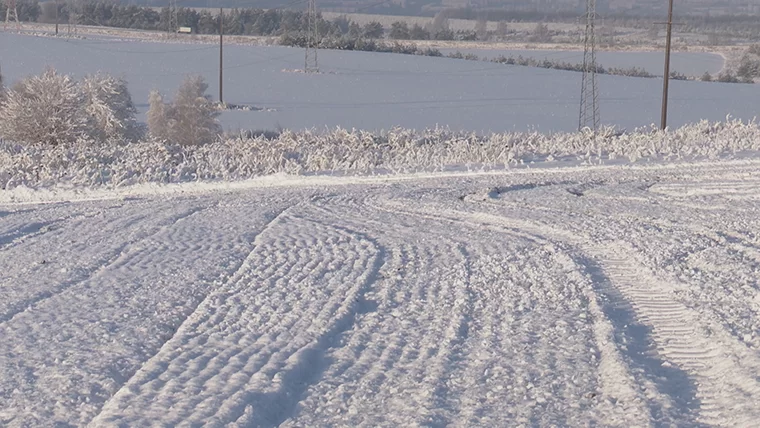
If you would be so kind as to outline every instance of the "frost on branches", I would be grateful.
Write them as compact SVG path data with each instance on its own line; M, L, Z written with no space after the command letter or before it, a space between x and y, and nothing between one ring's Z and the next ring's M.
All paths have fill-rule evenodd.
M8 89L0 102L0 136L5 140L26 145L42 144L50 146L62 144L71 144L80 140L102 141L112 139L127 141L139 137L138 128L135 118L136 111L124 80L102 74L86 77L80 81L73 80L70 76L59 74L53 69L49 69L40 75L28 77L18 82Z
M53 145L73 142L87 135L87 118L84 112L84 97L80 88L75 81L68 76L59 74L50 68L41 75L28 77L18 82L8 90L0 108L0 134L5 139L19 143L32 144L39 143Z
M548 135L536 133L500 133L483 136L440 129L421 131L394 129L380 134L339 129L327 133L295 132L287 131L271 140L263 136L216 139L213 143L202 145L186 145L149 139L127 144L96 143L100 140L78 140L53 146L0 144L0 188L8 189L20 186L39 188L62 186L105 186L114 187L147 182L170 183L203 180L238 180L278 173L294 174L333 171L353 173L436 171L452 168L493 169L534 162L568 161L572 163L600 163L618 159L623 161L712 159L749 151L760 152L760 129L756 123L745 124L740 121L713 123L703 121L674 131L644 130L618 135L607 129L595 139L585 132Z
M91 130L94 138L100 140L115 138L124 138L128 140L138 139L140 135L138 124L135 118L137 112L127 88L127 84L125 80L108 75L100 73L83 78L81 86L85 100L85 112L90 120Z
M148 129L152 137L160 141L168 141L182 145L198 145L213 142L221 132L221 128L216 119L220 114L214 104L206 93L208 86L201 76L190 76L185 79L178 89L173 103L165 103L162 95L157 91L152 91L149 96L149 110L147 114Z

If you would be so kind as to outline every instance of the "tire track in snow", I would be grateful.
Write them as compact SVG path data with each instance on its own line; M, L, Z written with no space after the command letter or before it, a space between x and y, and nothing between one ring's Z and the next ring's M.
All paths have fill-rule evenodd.
M669 292L672 287L648 272L643 266L632 264L631 251L624 250L621 243L593 244L580 236L546 225L534 225L529 221L513 219L487 214L450 211L449 215L454 218L471 219L481 224L507 228L538 236L549 236L561 242L567 242L578 247L582 252L594 256L607 280L625 300L617 305L630 305L637 320L652 329L646 335L662 359L664 367L677 368L689 376L686 380L678 373L672 373L665 383L659 382L661 392L670 395L671 403L655 406L653 416L659 417L657 406L663 411L672 411L669 406L676 405L676 413L667 417L687 423L749 426L760 417L760 383L755 375L760 369L757 356L718 326L704 323L696 312L674 300Z
M389 256L371 298L375 308L346 339L346 345L333 353L336 362L324 376L325 381L312 387L301 411L284 426L310 426L323 424L334 415L342 415L347 425L373 425L378 423L444 425L452 418L449 375L458 363L471 318L471 300L466 258L462 246L444 236L418 238L406 231L387 230L387 224L373 218L376 214L364 207L361 199L344 195L321 198L315 202L323 217L338 221L376 237L387 250ZM413 239L414 244L398 244ZM414 378L413 385L407 383Z
M180 422L217 424L230 423L246 426L266 426L278 424L289 417L309 383L316 380L328 362L326 354L344 330L350 329L359 311L359 304L382 260L382 250L371 240L361 234L316 223L291 211L281 215L256 237L254 249L231 281L211 294L182 325L156 356L149 361L104 407L92 425L125 423L135 425L159 421L172 425Z
M130 257L138 253L128 253L128 249L151 236L171 228L178 222L206 208L193 208L174 216L170 216L156 228L149 232L140 232L135 240L122 243L117 246L101 257L97 265L90 269L85 269L86 274L68 281L61 282L50 288L32 295L22 300L13 302L4 308L4 312L0 313L0 325L6 322L12 321L15 316L26 311L33 310L34 306L63 292L71 287L96 278L112 266L126 265L130 263ZM136 224L145 217L138 217L132 224Z
M114 393L112 397L103 405L101 411L91 420L90 425L98 426L103 410L109 407L114 398L120 395L122 389L126 387L131 382L134 377L139 375L143 369L147 365L168 346L178 333L182 331L183 327L192 320L198 310L213 294L215 289L197 304L183 321L179 324L177 328L150 359L146 360L142 367L134 372L123 384L122 388ZM250 268L249 261L255 250L255 245L254 250L250 251L248 255L239 262L232 274L225 279L224 282L219 284L220 289L228 285L228 284L240 281L244 274L246 274ZM253 239L255 243L259 236L263 233L279 219L290 207L281 210L269 220Z
M6 251L33 238L38 238L47 233L61 228L72 221L84 219L92 216L84 212L70 213L61 217L58 209L52 208L33 210L21 210L10 212L0 212L0 223L5 231L0 233L0 251ZM38 218L31 222L24 218L31 213ZM110 209L114 207L108 206L103 209Z
M760 384L757 375L759 368L757 357L718 326L702 325L699 314L673 299L668 291L670 287L658 278L630 262L630 257L619 243L599 247L591 251L616 287L631 303L641 320L652 326L653 332L652 336L660 353L671 363L687 371L695 384L698 403L690 403L699 414L697 422L714 425L752 426L760 417Z
M139 367L142 362L155 354L163 343L175 332L178 325L207 294L212 282L228 272L227 265L241 261L236 255L238 250L249 252L248 245L241 245L240 238L259 225L255 213L261 206L266 213L273 202L270 198L257 198L256 210L244 203L228 204L220 208L206 201L200 203L204 209L132 246L100 276L93 277L35 306L34 313L22 313L1 327L3 334L14 347L13 351L0 345L0 355L20 353L28 356L0 370L6 386L16 385L17 392L10 393L0 400L0 421L10 421L9 426L43 426L60 419L83 425L99 411L103 404ZM124 231L124 238L131 238L141 231L149 231L154 222L149 217L147 226ZM172 201L167 207L180 212L189 206ZM245 209L245 217L240 216L239 209ZM160 205L152 211L162 212ZM274 207L281 205L275 198Z
M360 325L347 336L345 345L332 354L337 361L325 375L324 380L312 388L299 413L283 426L316 426L335 423L348 426L461 426L514 424L518 420L530 425L570 425L589 420L589 415L569 408L557 409L580 399L583 407L594 403L581 397L589 390L595 390L590 362L582 374L570 369L588 354L584 341L575 341L572 346L581 346L576 355L559 351L567 346L567 331L558 329L557 336L536 337L536 330L556 321L554 311L565 302L551 308L534 306L535 311L519 309L520 294L509 296L504 295L521 286L511 282L522 274L522 268L506 273L504 267L515 264L514 255L523 251L504 243L503 235L485 237L468 232L460 234L445 220L376 208L363 194L323 197L316 202L327 214L377 237L392 256L381 272L384 278L376 286L377 309L362 319ZM567 387L541 376L541 370L551 371L557 377L577 377L576 384ZM535 294L554 291L536 283ZM441 292L425 292L424 288L440 288L451 283ZM546 301L539 295L533 295L538 305ZM473 285L472 275L477 275L477 286ZM577 295L570 303L580 304ZM527 406L521 393L530 398ZM593 336L587 327L584 335Z
M81 271L74 273L70 280L55 283L42 290L29 290L26 297L6 303L0 322L0 335L6 338L7 344L15 344L13 349L0 345L0 355L27 354L26 358L0 370L0 375L8 385L15 385L13 392L5 396L5 403L0 402L0 422L7 422L11 426L45 425L44 420L52 415L60 415L72 410L83 415L86 407L96 404L92 400L104 392L101 385L88 383L90 374L84 367L86 363L72 361L80 351L65 351L71 345L49 352L55 343L75 342L74 335L90 336L90 340L103 340L94 335L95 331L107 330L113 322L107 319L101 320L95 313L96 322L67 316L83 309L69 302L73 296L66 296L70 290L84 287L88 292L93 285L106 280L105 272L127 266L135 257L144 254L139 251L128 251L130 246L168 229L182 220L201 210L196 207L178 214L160 218L154 228L140 229L138 225L148 216L142 215L129 216L126 222L121 222L98 229L98 233L115 233L111 228L135 228L136 241L107 243L110 247L106 254L99 254L90 260L83 259ZM52 397L44 395L47 391L36 391L38 387L46 388L52 377L61 376L53 372L72 371L76 372L63 378L55 389L60 396ZM85 381L77 393L82 398L73 398L64 394L77 382L73 379L80 379ZM117 292L112 289L103 293L100 297ZM13 294L10 286L2 290ZM50 301L59 301L59 305L50 305ZM92 216L85 216L84 222L91 220ZM95 343L88 343L87 348L95 347ZM34 404L25 402L35 397ZM71 410L63 410L67 405L72 406ZM117 375L108 381L119 380ZM54 402L67 402L63 406ZM91 268L86 268L89 263L94 263ZM69 415L63 419L74 420Z
M653 420L647 416L650 412L646 410L648 400L630 380L633 376L632 369L624 359L621 349L609 343L614 327L604 316L599 307L598 299L595 292L589 289L586 293L590 312L593 317L593 330L601 356L599 365L602 394L599 401L606 398L615 402L611 405L607 402L600 402L601 411L600 422L607 424L616 423L617 426L650 426ZM385 200L373 202L376 208L412 215L433 220L441 220L465 225L474 229L492 228L500 233L544 245L554 246L542 233L526 233L521 228L511 227L505 228L502 218L475 213L465 213L442 209L422 210L409 208L410 204ZM473 410L479 407L471 404L463 407L469 410L462 416L458 425L465 426L482 423L483 410ZM533 424L557 423L555 421L537 421L531 413L515 414L510 414L513 421L520 420ZM483 377L476 360L467 377L479 379ZM514 335L514 327L501 327L505 331L497 336ZM506 249L497 247L491 250L489 254L504 254ZM514 407L501 410L505 413L514 411ZM486 326L487 330L500 327L496 325ZM485 352L471 348L472 353ZM559 253L560 259L566 259L566 255ZM576 269L571 269L573 275L578 273ZM478 319L490 319L481 315ZM570 401L578 398L569 396ZM488 303L495 299L486 299ZM485 351L491 350L489 346Z
M27 239L37 237L49 231L54 226L60 223L62 220L52 220L54 221L36 222L28 223L22 226L6 232L0 235L0 252L8 249Z

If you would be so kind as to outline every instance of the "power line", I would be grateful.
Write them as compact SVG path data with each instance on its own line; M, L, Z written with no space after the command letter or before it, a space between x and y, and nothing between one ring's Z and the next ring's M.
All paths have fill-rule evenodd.
M70 40L66 40L65 42L71 44L79 46L91 50L106 52L113 52L131 54L138 54L142 55L147 54L157 54L164 55L162 54L181 53L216 49L216 46L206 46L199 48L194 48L170 50L152 51L127 50L103 48L92 46L92 43L84 43ZM109 44L117 44L115 43L106 43Z

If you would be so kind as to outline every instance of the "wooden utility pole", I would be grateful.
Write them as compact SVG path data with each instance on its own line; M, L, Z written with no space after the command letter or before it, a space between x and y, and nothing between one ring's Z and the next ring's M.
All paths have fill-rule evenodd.
M661 129L665 130L667 126L668 100L670 73L670 64L671 44L673 20L673 0L669 0L669 4L668 19L666 23L667 29L666 42L665 63L664 67L663 88L662 108L661 117Z
M219 24L219 36L220 34L219 43L219 100L220 104L224 105L223 98L223 8L220 7Z
M55 3L56 10L55 13L55 17L56 21L55 26L55 35L57 36L59 32L59 5L58 0L56 0Z

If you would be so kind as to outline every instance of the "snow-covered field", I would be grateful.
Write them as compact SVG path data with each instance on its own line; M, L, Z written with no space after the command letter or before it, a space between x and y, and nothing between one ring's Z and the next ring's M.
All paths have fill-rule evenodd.
M100 200L0 206L0 426L590 426L753 426L760 416L760 291L758 281L760 266L760 159L673 165L580 167L429 176L309 177L241 183L235 191L166 186L160 197L138 192L106 195Z
M543 132L570 131L577 129L581 77L579 73L442 58L363 52L319 51L321 75L286 72L303 68L304 52L296 48L232 45L225 48L225 102L260 107L265 111L228 111L220 118L226 129L291 129L344 127L371 130L389 129L396 126L421 130L441 125L456 130L483 132L523 131L536 129ZM0 55L3 75L8 83L28 74L39 73L49 64L60 71L80 76L101 70L126 78L140 112L147 110L148 91L155 88L171 96L185 74L197 73L205 76L210 85L209 93L216 98L218 91L218 51L216 45L152 43L102 38L60 39L0 33ZM749 121L760 114L760 85L745 85L673 81L671 87L669 124L675 127L705 119L718 122L729 115ZM660 80L609 76L599 76L602 123L629 129L659 123L662 85ZM678 54L673 57L676 63L685 58ZM616 58L628 58L626 53Z

